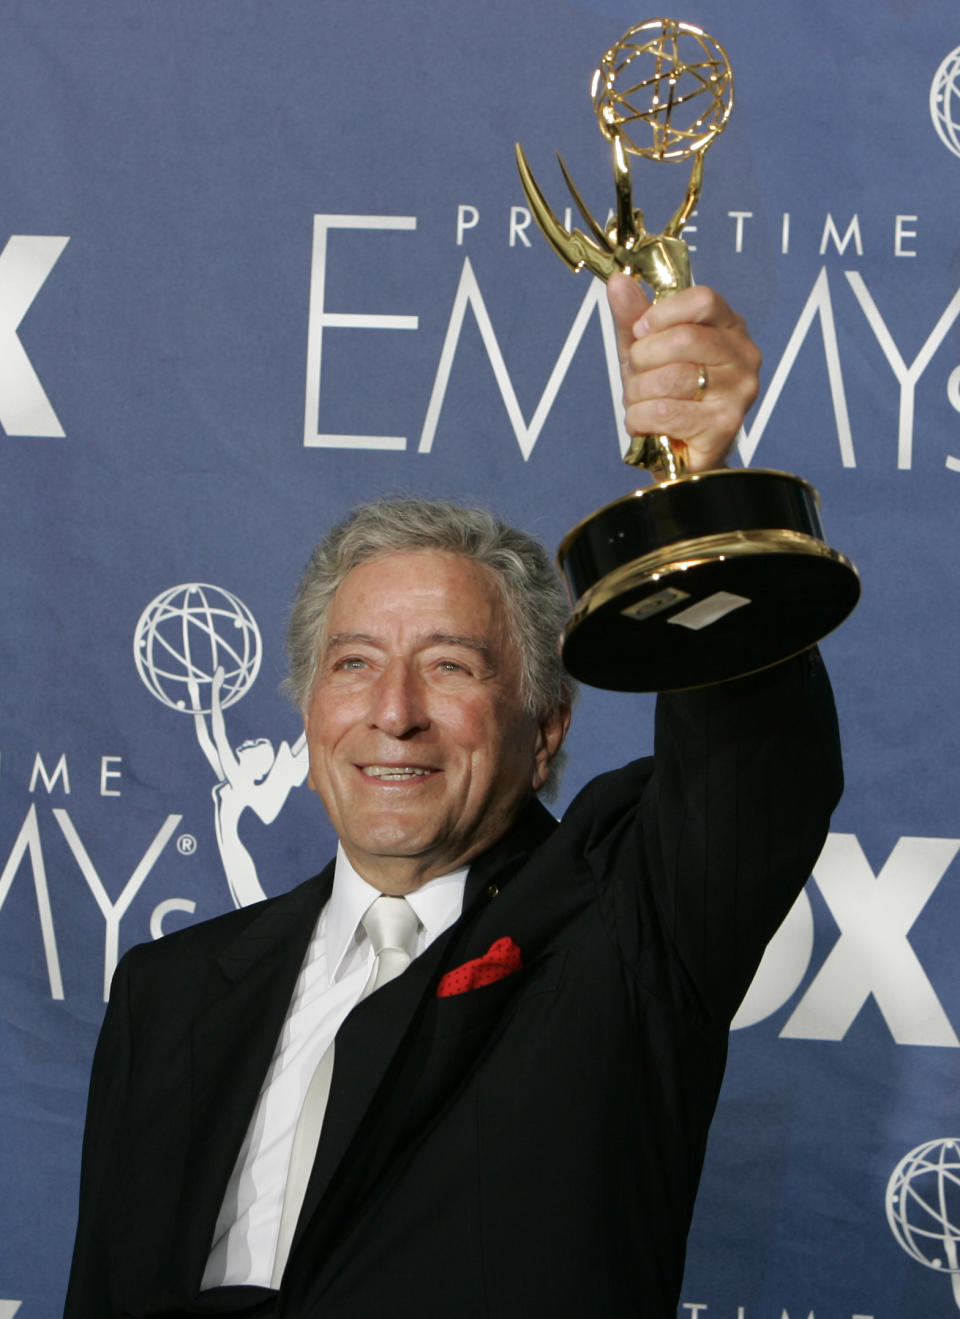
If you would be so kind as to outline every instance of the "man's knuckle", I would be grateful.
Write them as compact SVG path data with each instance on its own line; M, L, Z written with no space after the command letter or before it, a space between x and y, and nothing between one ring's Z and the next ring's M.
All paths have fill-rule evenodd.
M739 430L744 409L725 399L719 402L714 412L714 423L718 431L724 434L728 434Z
M672 330L669 344L673 357L678 360L698 360L701 355L702 340L699 331L699 327L693 323L685 323L676 327Z
M659 373L660 392L667 397L677 397L683 393L685 386L685 380L688 368L682 363L671 363Z

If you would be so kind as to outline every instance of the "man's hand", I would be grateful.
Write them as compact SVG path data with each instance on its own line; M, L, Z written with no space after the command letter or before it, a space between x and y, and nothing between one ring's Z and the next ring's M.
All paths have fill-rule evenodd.
M652 306L641 285L626 275L617 274L608 281L608 297L617 327L626 425L630 435L665 434L686 444L687 470L696 472L722 466L733 444L746 412L758 394L761 354L747 333L745 323L718 294L705 286L695 286L669 296Z

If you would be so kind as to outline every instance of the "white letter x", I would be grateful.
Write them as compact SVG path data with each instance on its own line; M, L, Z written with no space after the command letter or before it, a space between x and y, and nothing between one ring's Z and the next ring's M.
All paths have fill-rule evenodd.
M906 936L960 848L960 840L912 837L900 838L878 877L874 875L855 835L830 833L813 875L840 929L840 937L780 1034L786 1038L841 1040L872 992L895 1040L901 1044L959 1047L960 1043L931 984Z
M63 438L64 432L17 334L19 325L69 240L65 237L15 235L10 237L0 256L0 424L9 436Z

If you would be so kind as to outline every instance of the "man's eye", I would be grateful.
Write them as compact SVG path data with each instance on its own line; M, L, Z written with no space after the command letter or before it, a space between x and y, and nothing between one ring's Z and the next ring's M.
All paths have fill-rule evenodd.
M443 660L438 663L437 668L442 672L464 674L469 672L465 666L455 661L449 660Z
M366 661L359 657L354 656L341 658L334 665L335 670L344 671L342 670L352 671L359 670L366 667Z

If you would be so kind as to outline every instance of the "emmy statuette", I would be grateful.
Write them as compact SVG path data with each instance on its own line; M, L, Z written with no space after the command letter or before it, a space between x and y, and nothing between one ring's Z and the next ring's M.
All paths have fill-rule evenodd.
M582 521L564 539L557 556L574 608L561 643L565 665L575 677L600 688L629 691L668 690L710 684L765 668L819 641L851 612L860 594L855 565L824 542L817 490L797 476L775 471L728 469L686 474L684 445L664 435L634 436L623 461L650 470L656 483L607 505ZM691 286L689 252L681 233L699 198L705 150L726 125L733 103L733 77L725 50L698 27L673 20L652 19L631 28L604 56L593 80L594 106L601 131L612 145L616 198L614 217L603 228L587 208L561 158L563 177L589 232L565 229L544 198L519 143L516 152L522 184L534 217L550 245L573 271L586 269L605 280L620 270L650 286L655 301ZM650 233L633 201L629 155L661 161L693 160L685 197L662 233Z

